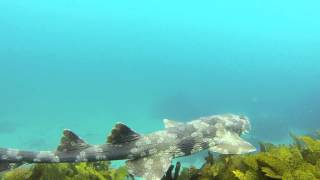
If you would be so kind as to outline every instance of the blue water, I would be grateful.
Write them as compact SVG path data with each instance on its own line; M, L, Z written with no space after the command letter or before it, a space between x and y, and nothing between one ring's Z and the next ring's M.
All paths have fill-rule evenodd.
M240 0L160 1L150 1L60 0L49 1L37 0L0 0L0 146L27 149L54 149L57 145L63 129L68 128L76 132L90 143L103 143L115 123L119 121L127 124L138 132L147 133L163 128L162 119L167 118L180 121L187 121L202 116L223 113L238 113L248 115L252 123L252 131L247 138L250 142L267 141L275 143L288 143L288 132L309 133L320 128L320 82L320 20L319 1L313 0L298 1L256 0L238 1Z

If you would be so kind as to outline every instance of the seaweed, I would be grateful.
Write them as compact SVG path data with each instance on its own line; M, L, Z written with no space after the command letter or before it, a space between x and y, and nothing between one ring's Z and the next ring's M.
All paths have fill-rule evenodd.
M166 173L162 178L161 180L177 180L179 176L181 165L181 163L179 162L177 162L175 168L174 165L171 165L168 169ZM174 168L174 173L172 172L173 170Z
M120 180L125 179L128 175L127 169L125 167L121 167L116 169L110 167L110 163L105 161L106 162L100 161L102 162L74 163L70 163L48 164L37 164L27 167L23 167L17 168L13 170L2 175L2 179L7 180L19 180L23 179L28 180L54 180L58 179L65 180L85 180L89 179L96 180Z
M183 180L190 179L194 174L198 175L197 179L202 180L207 180L211 179L218 180L266 180L273 179L296 180L313 180L320 179L320 143L319 136L296 136L291 133L294 142L290 145L276 145L268 143L260 143L260 152L250 154L236 155L221 155L215 158L210 152L207 158L206 156L206 162L200 169L191 171L187 169L183 170L182 174L183 176Z
M248 180L268 180L273 179L296 180L313 180L320 179L320 136L318 131L316 135L300 136L292 135L293 143L289 145L276 145L268 143L260 143L260 152L240 155L223 155L215 156L209 152L202 167L198 169L194 167L185 168L181 169L181 165L179 161L175 167L171 165L162 180ZM37 164L29 166L23 166L3 174L1 179L8 180L18 180L22 179L31 180L35 179L46 180L56 179L77 180L87 179L100 180L117 180L128 179L130 176L125 167L115 168L110 168L110 162L95 162L93 163L77 163L45 164Z

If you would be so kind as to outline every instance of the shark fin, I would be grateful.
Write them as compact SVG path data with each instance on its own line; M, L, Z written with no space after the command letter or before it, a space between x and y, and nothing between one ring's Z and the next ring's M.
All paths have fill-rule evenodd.
M111 134L109 135L107 139L107 143L115 144L119 144L136 140L140 138L140 134L139 134L135 132L127 126L126 125L121 123L117 123L113 129L112 130Z
M10 163L6 162L0 162L0 172L6 171L11 169Z
M25 164L24 162L13 163L5 162L0 162L0 174L3 172L9 171L19 167Z
M225 130L222 134L222 136L217 136L218 140L216 144L211 144L210 146L210 150L214 152L217 152L223 154L240 154L249 153L257 150L256 149L256 148L248 142L244 140L236 133L228 131Z
M183 124L182 122L179 122L167 119L163 119L163 121L165 128L168 128L175 127L179 126Z
M170 166L172 157L168 154L160 153L161 154L157 154L150 156L133 160L130 160L126 161L126 165L130 174L132 174L136 176L142 177L147 180L160 180L165 174L167 170Z
M68 152L77 150L81 150L86 148L90 146L89 144L88 144L77 135L73 132L70 130L66 129L63 131L63 135L60 141L60 145L58 146L57 151L62 152Z

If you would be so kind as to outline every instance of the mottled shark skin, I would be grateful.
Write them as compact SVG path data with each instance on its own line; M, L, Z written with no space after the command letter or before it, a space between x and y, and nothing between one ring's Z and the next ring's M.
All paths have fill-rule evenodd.
M160 131L145 135L140 135L125 125L121 123L116 124L108 138L106 144L96 145L91 145L87 143L70 130L64 130L60 145L55 151L28 151L12 149L0 148L0 170L5 170L9 163L50 163L73 162L88 162L108 160L127 160L126 165L130 173L134 175L143 177L147 180L157 180L161 178L169 167L173 158L190 155L203 150L208 150L224 154L240 154L252 152L256 150L251 144L240 138L241 134L250 130L250 124L248 118L244 116L231 114L226 114L222 115L216 115L200 118L186 123L174 121L166 119L164 121L165 129Z

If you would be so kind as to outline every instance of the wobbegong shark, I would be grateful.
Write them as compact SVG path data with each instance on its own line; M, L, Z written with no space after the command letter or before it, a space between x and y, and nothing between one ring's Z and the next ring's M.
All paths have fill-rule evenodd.
M257 149L239 136L249 131L251 127L248 118L242 115L225 114L223 115L216 115L204 117L188 122L181 122L165 119L163 120L165 129L144 135L138 133L122 123L117 123L112 130L105 143L100 145L90 145L73 132L71 130L65 129L59 146L53 151L30 151L4 148L0 148L0 170L9 167L9 163L37 163L88 162L101 161L126 160L126 165L130 174L142 177L147 180L158 180L163 176L171 164L171 160L178 157L191 155L203 150L207 150L223 154L240 154L253 152Z

